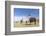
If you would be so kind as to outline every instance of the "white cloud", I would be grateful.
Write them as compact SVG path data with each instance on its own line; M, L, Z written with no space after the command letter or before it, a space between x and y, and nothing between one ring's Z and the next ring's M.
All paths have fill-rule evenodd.
M25 21L29 19L29 17L25 16L15 16L14 19L14 21L19 21L23 19L23 21Z
M23 20L24 21L28 21L31 16L15 16L14 19L14 21L18 21ZM39 17L36 17L36 19L39 19Z

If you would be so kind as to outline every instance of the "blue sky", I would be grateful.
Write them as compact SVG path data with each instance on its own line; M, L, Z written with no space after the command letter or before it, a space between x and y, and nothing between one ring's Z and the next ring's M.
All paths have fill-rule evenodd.
M14 8L14 16L26 16L30 15L36 17L40 16L39 15L39 9L31 9L19 8Z

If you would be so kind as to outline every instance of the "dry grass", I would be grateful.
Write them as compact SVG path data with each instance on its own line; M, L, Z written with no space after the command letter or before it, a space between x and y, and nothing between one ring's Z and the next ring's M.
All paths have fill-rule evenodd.
M14 22L14 27L38 27L39 26L39 22L37 20L35 25L35 22L29 23L31 22L24 23L26 22L19 23L21 22L16 22L18 23Z

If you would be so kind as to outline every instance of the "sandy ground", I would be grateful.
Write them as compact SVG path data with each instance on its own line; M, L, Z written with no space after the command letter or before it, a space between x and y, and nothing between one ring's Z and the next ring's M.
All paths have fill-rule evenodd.
M18 23L14 22L14 27L38 27L39 25L38 21L37 23L36 21L36 25L35 22L29 23L28 21L27 23L23 22L24 23L16 22Z

